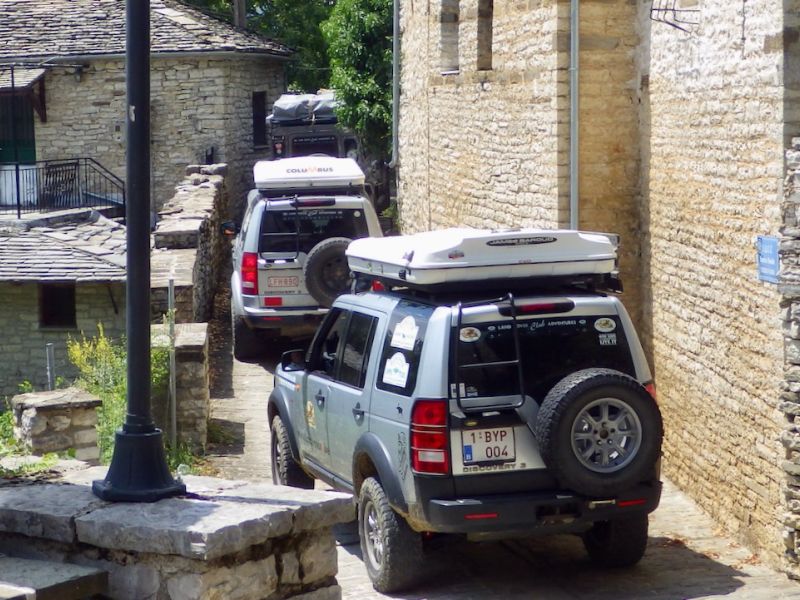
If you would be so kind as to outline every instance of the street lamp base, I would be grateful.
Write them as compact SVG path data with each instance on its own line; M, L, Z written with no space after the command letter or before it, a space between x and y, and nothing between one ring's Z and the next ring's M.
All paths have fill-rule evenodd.
M169 471L162 441L162 433L159 429L146 433L127 433L121 429L116 432L113 457L105 479L93 481L92 492L101 499L114 502L153 502L166 498L187 493L185 485L174 480Z

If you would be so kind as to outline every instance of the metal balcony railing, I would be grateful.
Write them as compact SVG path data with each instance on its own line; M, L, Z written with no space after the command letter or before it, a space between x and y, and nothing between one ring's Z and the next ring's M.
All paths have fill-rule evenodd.
M0 214L15 213L18 219L24 214L47 212L78 208L116 209L111 216L125 216L125 186L123 181L91 158L73 158L60 160L40 161L28 164L0 163Z

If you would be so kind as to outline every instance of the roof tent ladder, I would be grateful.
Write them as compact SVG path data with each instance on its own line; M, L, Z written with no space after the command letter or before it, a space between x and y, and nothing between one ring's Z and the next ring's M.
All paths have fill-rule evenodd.
M462 403L462 397L460 391L460 369L468 369L507 366L517 366L519 393L519 401L509 405L485 407L495 409L518 409L525 403L524 382L524 374L522 366L518 327L517 312L513 294L509 292L506 296L493 300L483 300L466 303L458 302L456 309L456 325L452 333L452 344L453 348L451 370L454 380L454 393L457 404L462 411L473 410L465 408ZM510 360L460 364L459 355L459 344L464 308L508 302L510 306L513 325L512 329L514 342L514 359Z

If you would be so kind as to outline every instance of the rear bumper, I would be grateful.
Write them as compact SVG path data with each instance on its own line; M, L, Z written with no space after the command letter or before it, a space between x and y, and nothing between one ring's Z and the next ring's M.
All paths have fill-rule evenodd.
M279 330L282 335L290 336L305 334L313 334L323 317L327 313L327 309L304 309L273 309L245 310L244 319L250 329L265 331Z
M569 493L543 492L490 495L451 499L429 499L423 507L424 520L431 531L446 533L476 534L488 537L585 531L595 522L623 518L629 515L653 512L660 502L662 485L659 480L635 487L616 497L593 499Z

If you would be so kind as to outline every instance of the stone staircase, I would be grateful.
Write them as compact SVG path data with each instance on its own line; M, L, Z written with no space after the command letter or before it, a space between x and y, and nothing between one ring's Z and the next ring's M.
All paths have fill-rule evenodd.
M0 555L0 600L74 600L105 597L108 591L108 573L98 569L71 564L41 560L31 560Z

